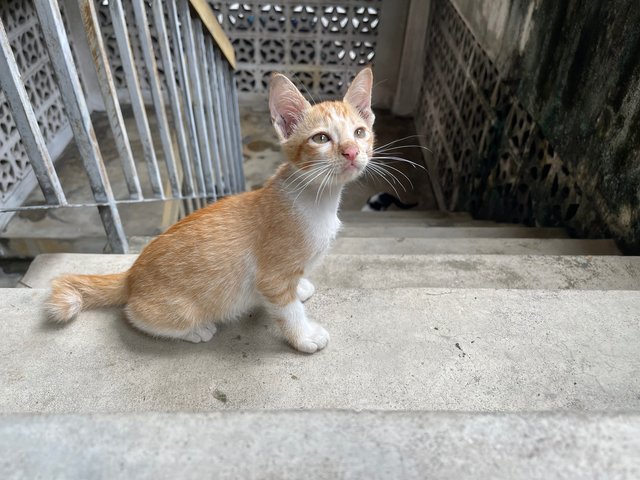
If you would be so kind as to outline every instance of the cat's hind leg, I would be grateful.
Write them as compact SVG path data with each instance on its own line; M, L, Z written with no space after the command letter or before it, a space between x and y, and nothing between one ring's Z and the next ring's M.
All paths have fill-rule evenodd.
M298 298L303 302L309 299L315 292L315 287L310 281L305 278L301 278L297 286L296 293Z
M209 324L204 324L196 327L182 336L180 339L193 343L207 342L211 340L215 334L217 330L216 326L211 323Z
M192 318L190 318L191 322L186 322L184 318L176 319L171 322L167 321L166 317L160 322L153 322L146 319L132 308L129 304L125 309L126 316L132 325L139 330L152 336L171 339L182 340L193 343L209 342L217 331L215 324L211 322L194 323Z

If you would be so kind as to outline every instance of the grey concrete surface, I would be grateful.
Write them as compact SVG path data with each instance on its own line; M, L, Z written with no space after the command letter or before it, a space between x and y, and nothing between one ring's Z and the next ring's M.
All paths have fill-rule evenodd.
M75 254L66 254L42 254L35 258L21 281L21 286L30 288L43 289L49 288L51 280L58 276L66 273L83 274L104 274L120 272L129 269L138 255L133 254L125 255Z
M524 479L636 479L640 476L640 417L637 413L617 414L485 414L406 412L297 411L293 412L221 412L202 414L152 414L69 416L0 416L0 476L4 479L42 478L141 479L301 479L490 479L501 480Z
M478 254L535 255L619 255L620 251L612 240L558 239L520 238L446 238L446 242L441 238L426 238L394 237L377 238L355 237L340 237L333 244L332 253L352 254Z
M387 237L406 238L532 238L566 238L568 234L561 228L537 228L518 226L514 226L497 228L493 226L462 227L456 226L408 226L387 224L382 223L375 225L363 225L344 223L339 236L346 237L360 237L383 238Z
M640 257L606 256L496 255L369 255L330 254L310 277L320 287L370 288L433 287L440 288L478 288L640 290ZM52 279L64 273L102 274L119 272L128 269L135 260L136 255L43 254L35 258L20 285L35 288L49 288Z
M306 409L329 408L407 410L501 411L544 410L640 410L640 324L640 291L564 291L465 289L321 289L307 304L310 317L326 326L332 337L327 349L311 356L297 353L284 343L271 319L258 312L240 322L222 326L210 344L194 344L153 339L129 327L118 310L86 311L78 320L63 327L46 324L41 311L46 291L31 289L0 289L0 384L0 413L84 413L165 411L207 411L219 409Z
M383 222L389 219L442 219L447 218L455 220L471 220L473 219L469 213L465 212L447 212L436 210L418 210L414 209L406 210L393 209L393 205L389 210L378 212L366 212L350 210L340 210L339 215L343 221L356 221L362 219L368 220L371 219L376 219Z
M640 257L604 256L493 255L348 255L334 254L329 256L311 277L317 285L331 287L356 288L395 288L410 287L464 288L556 289L631 290L640 290Z

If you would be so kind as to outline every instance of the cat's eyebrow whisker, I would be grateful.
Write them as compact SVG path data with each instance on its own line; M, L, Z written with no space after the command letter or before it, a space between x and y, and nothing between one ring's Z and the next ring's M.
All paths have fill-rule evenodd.
M293 73L293 77L298 79L300 84L304 89L307 94L310 98L313 105L315 105L318 103L317 102L311 94L306 86L300 79L298 75L294 74Z
M410 135L393 141L378 147L375 149L381 149L386 147L397 143L411 138L416 138L423 137L423 135Z
M403 172L397 168L394 167L388 164L373 162L374 164L375 165L380 167L384 169L385 168L391 169L397 172L407 179L411 186L411 188L414 188L413 184L410 178Z
M420 168L426 171L428 170L423 166L417 163L400 157L390 156L372 156L370 160L373 159L383 160L385 159L394 160L410 164L415 168L415 167Z

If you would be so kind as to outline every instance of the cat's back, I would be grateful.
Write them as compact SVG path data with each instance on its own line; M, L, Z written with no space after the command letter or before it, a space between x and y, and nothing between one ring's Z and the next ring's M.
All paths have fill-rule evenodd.
M154 271L160 274L173 268L188 270L202 270L206 268L225 268L236 263L252 249L258 223L256 205L259 201L259 191L253 191L224 198L189 215L172 226L165 232L157 237L144 249L132 268L131 274Z

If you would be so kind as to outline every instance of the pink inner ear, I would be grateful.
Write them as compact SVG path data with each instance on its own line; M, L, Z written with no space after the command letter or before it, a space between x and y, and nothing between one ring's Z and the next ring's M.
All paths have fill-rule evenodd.
M269 104L272 121L279 135L285 139L289 138L298 123L302 118L305 111L311 106L300 93L293 83L282 75L275 75L271 82L269 94Z
M346 94L343 100L356 108L364 119L368 122L370 127L372 125L374 117L371 107L372 83L373 79L369 68L362 71L355 77Z

